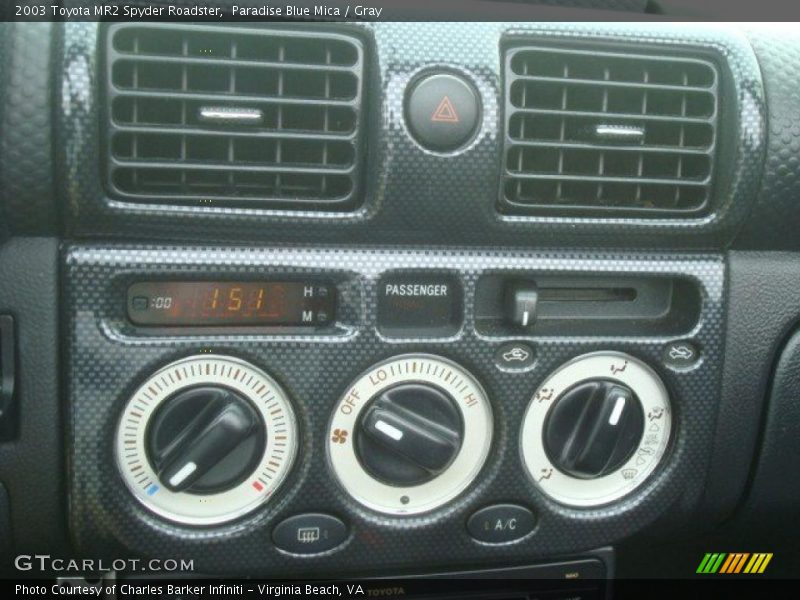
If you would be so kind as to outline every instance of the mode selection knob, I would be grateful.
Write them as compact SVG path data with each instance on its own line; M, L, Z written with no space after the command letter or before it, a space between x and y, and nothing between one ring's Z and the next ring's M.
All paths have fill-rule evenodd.
M378 479L393 485L417 485L433 479L448 467L460 448L463 436L463 423L456 403L448 394L435 387L426 384L410 383L387 389L371 401L364 412L356 431L356 449L360 462L369 473Z
M229 356L197 355L169 364L146 379L132 395L123 409L116 436L116 460L123 480L136 499L152 512L178 523L204 525L224 523L253 511L269 499L282 483L290 470L297 450L297 426L291 405L284 391L270 376L251 364Z
M575 477L584 478L600 477L617 470L630 458L637 448L644 432L644 416L640 401L628 386L610 380L589 380L569 389L557 399L550 410L544 425L543 441L547 454L558 469Z
M670 401L666 388L656 372L636 357L619 352L601 351L580 356L565 364L548 376L535 392L524 415L521 436L521 447L524 464L534 485L549 498L570 506L598 506L617 500L643 484L659 465L668 446L672 422Z

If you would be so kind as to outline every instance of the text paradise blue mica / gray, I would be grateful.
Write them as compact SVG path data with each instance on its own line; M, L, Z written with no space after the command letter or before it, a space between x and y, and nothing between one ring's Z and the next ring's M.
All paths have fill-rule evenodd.
M384 247L347 248L157 246L70 245L64 249L65 315L68 389L70 528L81 551L97 555L185 556L194 558L197 571L211 573L314 577L399 572L425 565L432 570L475 564L487 566L523 562L612 544L664 521L672 531L693 525L687 516L702 497L717 411L723 333L724 259L720 254L663 255L568 251L536 252L505 248L478 250L427 247L413 250ZM115 423L132 392L149 374L182 357L207 352L235 356L264 370L282 386L294 407L300 435L297 459L282 488L263 506L234 523L200 528L170 523L150 513L131 497L113 461ZM495 417L492 449L477 479L452 501L431 511L413 516L384 516L361 505L342 490L327 463L325 449L332 410L352 381L369 367L390 357L410 353L436 354L467 368L486 391ZM577 356L599 350L623 351L653 366L669 391L676 424L663 463L641 487L613 504L581 509L562 506L543 495L526 473L519 450L520 423L533 394L550 373ZM514 372L495 368L494 353L509 337L486 337L475 332L474 293L477 279L488 272L581 273L688 277L698 285L704 300L698 324L683 336L703 348L704 360L688 371L661 368L660 357L668 338L632 337L596 338L513 336L536 348L537 361L533 369ZM215 333L172 336L131 326L125 318L125 290L132 281L150 278L188 280L227 274L238 278L301 277L323 271L339 286L339 311L336 331L286 335ZM465 290L464 327L451 338L389 340L376 332L377 282L385 270L410 268L457 273ZM272 543L272 529L282 520L298 513L322 511L346 521L351 532L345 543L327 553L299 558L279 551ZM515 503L532 509L539 519L534 533L502 549L478 543L468 533L464 523L478 508L497 503Z

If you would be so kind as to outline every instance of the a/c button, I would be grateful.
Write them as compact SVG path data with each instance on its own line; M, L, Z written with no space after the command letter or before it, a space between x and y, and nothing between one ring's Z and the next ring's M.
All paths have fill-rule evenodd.
M458 76L443 73L428 76L418 81L409 92L406 101L406 117L409 129L414 137L422 146L435 151L452 151L466 144L472 137L479 123L480 104L478 94L472 84Z
M522 506L510 504L497 504L485 507L475 512L467 521L467 530L473 538L484 543L497 544L512 542L525 536L532 531L536 523L536 519L532 511Z

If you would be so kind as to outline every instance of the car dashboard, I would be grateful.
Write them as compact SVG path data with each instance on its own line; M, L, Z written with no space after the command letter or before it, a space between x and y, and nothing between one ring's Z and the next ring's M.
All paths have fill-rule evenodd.
M213 576L322 579L421 575L531 577L693 576L706 551L771 551L773 573L796 574L797 548L781 540L797 512L800 487L785 476L796 469L800 240L798 101L793 74L800 70L800 41L789 27L721 24L464 22L270 23L69 22L4 24L1 28L3 61L0 148L0 323L2 329L0 425L0 544L0 554L71 553L101 557L191 557L196 572Z

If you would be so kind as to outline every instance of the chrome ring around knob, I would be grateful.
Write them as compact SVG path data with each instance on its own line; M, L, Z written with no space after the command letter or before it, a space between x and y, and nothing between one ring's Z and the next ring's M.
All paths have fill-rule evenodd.
M335 407L328 430L327 449L332 470L347 493L360 503L380 513L394 515L412 515L432 510L448 502L462 492L474 481L487 459L492 440L493 426L491 405L481 386L473 376L457 364L438 356L411 354L395 357L371 367L350 386ZM397 459L415 463L421 476L415 480L413 475L403 482L390 482L380 477L374 468L366 468L359 456L358 435L389 436L388 442L410 441L423 444L425 437L435 448L437 456L420 457L412 448L391 448L391 443L383 444ZM451 399L460 420L459 425L447 418L437 425L435 416L418 414L396 396L392 398L392 390L412 393L409 383L429 388L444 398ZM358 431L358 427L369 427L370 431ZM392 473L390 468L382 473ZM442 401L443 408L449 401Z
M251 364L229 356L196 355L172 363L162 368L142 383L126 404L118 424L115 447L116 461L123 480L136 499L150 511L169 520L183 524L206 525L225 523L251 512L266 502L284 481L292 466L297 450L298 431L293 410L285 392L269 375ZM184 406L180 415L165 426L163 410L172 400L183 404L197 402L198 413L209 412L208 419L195 419L197 427L183 426L183 416L192 421L190 407ZM248 466L234 477L225 477L223 462L214 473L211 460L235 457L237 445ZM180 448L170 448L162 432L154 431L153 424L170 429L178 438L199 437L197 443L179 441ZM221 394L213 398L205 391L218 390ZM231 452L225 457L208 455ZM205 481L196 478L200 474L205 475ZM218 439L226 436L235 440Z
M612 502L628 494L644 483L660 463L668 445L672 423L671 407L667 390L660 378L648 365L633 356L619 352L601 351L577 357L552 373L537 389L526 410L521 431L520 445L524 466L537 488L550 498L568 506L585 507L598 506ZM636 419L640 413L644 422L635 444L631 444L632 450L624 452L624 460L614 460L610 456L606 467L598 468L596 477L587 467L565 468L554 451L553 444L545 440L548 421L558 402L576 390L579 385L595 381L610 382L631 393L618 393L615 398L602 398L603 407L599 412L612 420L620 417L620 398L640 403L641 411L635 410ZM613 385L607 388L613 391Z

